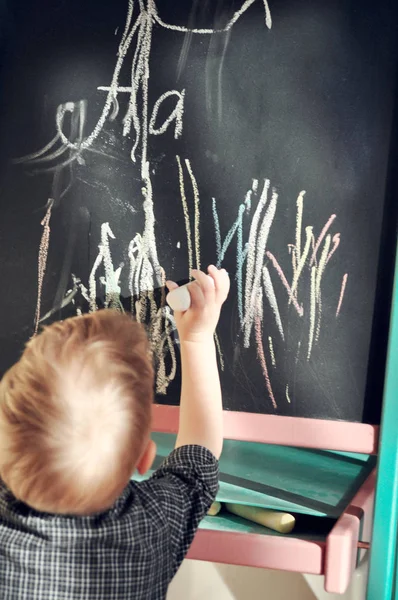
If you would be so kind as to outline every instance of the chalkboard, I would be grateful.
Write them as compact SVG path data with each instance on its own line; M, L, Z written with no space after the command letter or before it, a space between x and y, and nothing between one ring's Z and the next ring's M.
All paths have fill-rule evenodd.
M147 325L153 344L158 402L177 405L179 398L179 351L173 316L165 304L164 277L185 281L191 268L216 263L229 271L233 285L216 334L225 409L261 413L353 421L378 421L382 371L371 358L386 346L393 210L389 164L393 157L396 68L397 9L392 1L308 0L173 0L114 0L105 3L92 0L12 0L2 13L0 145L0 235L1 265L0 370L2 374L19 356L25 343L43 324L104 306L132 312ZM381 272L387 280L378 287Z

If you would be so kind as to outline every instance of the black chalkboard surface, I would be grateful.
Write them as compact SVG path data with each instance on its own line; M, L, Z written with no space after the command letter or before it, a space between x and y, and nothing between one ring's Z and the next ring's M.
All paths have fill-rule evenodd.
M113 0L107 3L96 0L12 0L2 13L0 147L0 239L1 263L0 372L4 372L18 357L26 340L45 322L105 306L131 311L148 324L157 366L158 402L177 404L179 396L178 339L164 297L165 276L180 281L189 278L189 268L215 263L225 266L234 282L217 334L225 408L231 410L352 421L377 420L380 407L378 395L366 393L382 376L382 370L373 368L371 353L386 346L385 327L372 336L378 313L388 313L388 302L377 293L378 275L392 263L382 219L390 220L388 166L391 159L395 94L397 11L393 1L309 0L173 0Z

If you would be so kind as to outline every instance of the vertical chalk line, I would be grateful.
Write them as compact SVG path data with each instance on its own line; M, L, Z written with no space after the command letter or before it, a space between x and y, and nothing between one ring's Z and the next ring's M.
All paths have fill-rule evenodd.
M275 190L273 188L271 199L265 212L258 236L257 240L255 264L254 269L254 275L252 284L252 288L250 292L250 299L249 310L245 315L244 342L244 347L249 347L250 343L250 338L255 312L257 299L261 285L262 270L270 228L271 228L276 210L278 196Z
M325 236L331 225L336 218L336 214L332 214L331 216L326 223L321 232L317 240L315 245L310 263L310 266L312 266L316 259L316 256L319 248Z
M143 17L138 31L136 47L133 56L131 67L131 86L129 89L130 94L128 106L126 113L123 119L123 136L127 136L131 131L131 125L134 129L135 137L130 156L132 162L136 163L136 152L141 140L141 125L138 108L138 95L144 67L143 62L144 58L142 48L145 37L145 26ZM120 92L121 88L117 87L115 94Z
M266 25L270 30L272 27L272 18L271 13L268 2L267 0L263 0L265 11L265 19Z
M332 242L333 240L333 247L328 256L327 259L326 263L328 263L337 249L340 243L340 233L336 233L333 237Z
M300 317L302 317L304 313L303 307L298 304L298 302L292 293L290 286L286 278L282 269L274 255L270 251L266 251L266 255L269 259L273 265L280 279L288 294L289 298L291 298L292 303Z
M295 276L294 276L291 288L291 293L292 295L288 303L292 302L293 296L296 292L302 271L306 262L310 248L313 234L313 227L308 225L305 229L306 235L306 243L302 254L296 270Z
M328 254L331 242L331 237L329 233L326 238L317 270L316 285L316 293L317 301L319 298L322 278L326 264Z
M236 274L237 290L238 310L240 325L243 326L243 319L244 321L243 312L243 265L244 261L243 250L243 217L245 210L244 206L243 208L239 224L237 230L236 262L237 266Z
M110 249L109 239L116 239L110 227L109 223L103 223L101 226L101 251L103 260L105 275L105 307L108 307L121 309L120 297L121 289L119 285L119 280L122 268L122 266L115 270Z
M270 335L268 338L270 355L271 359L272 366L275 368L276 366L276 362L274 350L272 337Z
M35 323L33 336L37 335L40 319L42 299L43 286L47 265L48 254L50 239L50 224L52 208L54 203L54 199L49 199L48 201L46 213L41 223L43 230L40 243L38 257L38 278L37 299L34 324Z
M263 279L264 291L274 315L275 321L282 339L283 341L285 338L280 313L277 300L268 268L265 265L263 268Z
M289 394L289 386L290 385L286 384L285 392L286 398L289 404L291 404L291 400Z
M293 276L294 277L296 273L297 269L297 258L294 244L291 249L292 268ZM289 287L290 289L290 286Z
M212 210L215 232L216 246L217 264L217 268L220 268L221 264L221 235L219 219L217 210L217 206L215 198L212 198Z
M222 245L220 265L221 265L227 251L232 241L234 236L238 229L241 218L244 211L244 206L242 203L239 207L238 216L228 232Z
M176 375L177 369L177 364L176 353L172 337L171 338L174 327L170 312L166 306L166 329L168 349L171 357L172 363L170 372L168 378L168 383L174 380Z
M257 232L260 220L260 218L267 201L270 182L269 180L265 180L261 195L251 223L247 248L246 276L245 285L244 312L244 324L247 328L249 322L252 318L252 306L251 308L253 283L255 275L255 269L257 241ZM247 337L250 338L250 331Z
M243 217L246 212L250 211L252 191L257 190L258 180L253 180L252 190L248 190L246 194L245 201L239 206L237 219L233 223L226 236L224 242L222 242L216 202L214 198L212 200L212 210L215 230L217 259L217 267L220 268L226 253L236 233L237 238L236 255L236 262L237 268L236 272L237 290L238 310L241 327L243 323L243 266L246 255L243 249Z
M255 337L256 341L258 358L259 358L269 397L275 410L277 409L277 404L273 392L268 371L262 340L262 328L261 319L258 315L255 319Z
M145 36L142 43L143 61L144 65L142 79L142 147L141 170L143 181L149 180L149 171L147 161L148 137L148 109L149 87L149 80L150 76L149 63L152 36L153 20L150 8L152 4L151 0L148 0L148 12L145 19Z
M311 354L313 345L315 329L316 311L316 266L311 266L311 281L310 304L310 323L309 336L308 347L307 360L309 361Z
M163 307L157 311L154 330L157 329L153 336L153 343L157 346L155 351L158 359L158 367L156 383L156 389L158 394L166 394L168 387L175 377L177 369L177 362L175 349L172 337L172 333L175 328L175 323L169 308L165 303L164 297ZM166 345L171 357L171 365L169 373L167 373L166 366L166 353L164 349ZM163 336L161 333L162 321L164 318L165 324ZM163 270L163 289L164 287L166 278Z
M178 166L179 176L180 192L185 224L188 252L188 256L189 278L191 278L191 272L193 268L193 251L191 230L189 214L187 202L185 193L184 178L182 166L181 161L179 156L177 154L176 158Z
M295 263L297 267L300 264L301 260L301 236L302 228L303 206L303 199L306 191L302 191L299 195L296 202L297 211L296 214L296 225L295 246L296 256ZM292 291L294 292L293 284L292 286ZM293 274L296 275L296 273Z
M338 305L336 312L336 317L338 317L340 313L341 308L345 292L348 277L348 273L345 273L342 280L341 288Z
M316 343L319 339L321 329L322 311L322 304L321 285L322 279L326 265L330 247L331 241L331 236L329 233L326 237L320 259L319 264L316 268L316 281L315 288L317 307L317 322L315 336L315 341Z
M319 339L321 330L322 314L322 293L320 289L317 298L317 310L316 308L317 316L317 320L315 334L315 343L317 343Z
M224 371L225 367L224 359L218 334L216 332L214 336L217 351L219 358L221 371Z
M185 163L190 177L193 191L194 199L194 229L195 251L196 267L199 271L201 269L200 246L200 200L198 187L197 182L192 169L191 164L189 159L185 159Z

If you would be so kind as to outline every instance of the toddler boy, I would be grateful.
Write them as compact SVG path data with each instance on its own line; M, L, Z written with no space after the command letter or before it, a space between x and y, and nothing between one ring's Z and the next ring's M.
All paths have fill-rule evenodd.
M126 315L107 310L55 323L29 342L20 360L3 377L0 386L0 595L3 600L154 600L165 598L168 586L187 552L198 526L214 499L218 488L218 460L222 447L222 402L214 339L214 334L222 306L228 295L230 281L226 272L210 266L207 273L193 271L194 281L190 284L191 306L187 312L175 314L180 339L182 378L179 430L175 449L148 481L137 483L129 480L136 469L143 475L151 466L157 450L150 438L154 378L147 339L143 327ZM177 285L168 281L169 290Z

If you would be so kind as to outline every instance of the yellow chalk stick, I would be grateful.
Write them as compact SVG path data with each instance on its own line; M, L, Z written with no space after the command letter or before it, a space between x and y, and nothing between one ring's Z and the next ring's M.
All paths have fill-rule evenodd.
M216 501L214 502L213 502L207 514L210 516L215 516L220 512L221 508L221 503Z
M241 517L279 532L282 533L290 533L293 529L295 525L295 519L293 515L286 513L256 507L237 504L226 503L225 508L231 513Z

